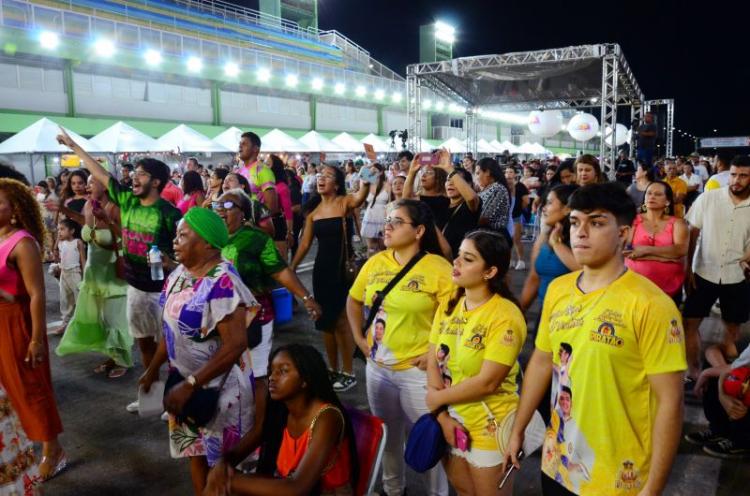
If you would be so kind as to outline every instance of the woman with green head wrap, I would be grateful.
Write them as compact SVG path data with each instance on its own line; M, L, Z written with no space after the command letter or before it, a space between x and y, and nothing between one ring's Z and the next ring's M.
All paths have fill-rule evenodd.
M188 457L195 494L202 494L209 467L214 465L223 454L237 445L242 436L252 429L254 418L253 376L245 329L259 308L257 302L232 265L221 258L221 250L228 242L228 231L222 219L213 211L195 206L188 211L178 225L174 245L176 258L180 265L170 275L163 289L160 302L163 308L163 336L156 354L140 381L147 391L158 377L160 366L168 360L171 389L165 394L164 405L170 415L169 428L170 451L173 458ZM204 404L201 408L212 409L205 412L211 419L206 425L198 425L182 419L183 408L196 391L203 387L219 389L218 405Z

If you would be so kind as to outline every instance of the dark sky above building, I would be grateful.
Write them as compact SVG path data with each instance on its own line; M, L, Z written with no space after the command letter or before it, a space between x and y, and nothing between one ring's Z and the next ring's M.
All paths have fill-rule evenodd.
M647 99L675 98L675 127L698 136L750 135L750 5L746 0L724 1L604 1L466 0L400 1L370 0L318 0L320 29L336 29L369 51L373 57L401 74L405 74L405 65L418 61L419 26L440 19L457 27L454 57L534 50L592 43L619 43ZM234 2L257 8L257 0L242 0Z

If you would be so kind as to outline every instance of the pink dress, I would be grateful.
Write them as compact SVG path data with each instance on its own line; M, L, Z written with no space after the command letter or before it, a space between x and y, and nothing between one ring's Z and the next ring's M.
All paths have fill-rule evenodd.
M681 289L685 276L684 262L683 258L672 261L640 260L633 260L626 257L625 262L628 268L646 277L657 285L669 296L675 296ZM674 244L673 237L674 225L678 218L671 217L662 231L654 235L648 232L643 225L642 218L639 214L635 220L633 226L634 231L632 241L632 246L670 246Z
M187 211L196 206L197 206L197 199L200 192L196 192L191 193L188 198L183 198L176 204L177 208L181 211L184 216L187 212Z

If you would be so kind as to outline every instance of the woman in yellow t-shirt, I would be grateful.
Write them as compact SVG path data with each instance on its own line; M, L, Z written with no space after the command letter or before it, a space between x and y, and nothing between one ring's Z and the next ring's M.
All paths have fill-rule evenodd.
M368 400L371 411L386 422L388 434L383 463L383 485L387 494L401 494L404 488L403 469L404 437L415 421L428 411L425 401L425 391L427 386L426 363L431 324L438 306L447 301L451 293L451 266L441 255L431 209L421 201L402 199L396 203L395 208L385 220L384 235L385 250L378 253L366 262L350 290L347 305L347 315L355 342L367 358L366 379ZM422 251L428 253L413 266L386 296L364 337L362 327L377 292L382 290L412 258ZM429 494L448 495L447 481L443 469L438 466L427 472Z
M493 232L475 231L466 236L454 262L453 281L459 288L456 296L438 310L431 333L428 367L429 384L426 402L430 411L440 411L438 419L446 439L452 448L443 462L449 479L459 495L480 494L512 494L512 479L500 490L496 487L502 476L503 454L519 399L516 381L520 368L517 359L526 337L525 319L505 282L511 256L510 248L505 238ZM458 436L469 437L465 447ZM499 443L496 436L497 431L501 433Z

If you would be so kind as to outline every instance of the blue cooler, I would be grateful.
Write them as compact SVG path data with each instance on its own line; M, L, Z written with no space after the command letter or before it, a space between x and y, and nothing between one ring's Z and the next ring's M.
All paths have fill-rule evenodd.
M281 287L272 290L272 297L275 317L274 319L276 324L283 324L290 321L292 318L292 296L286 288Z

